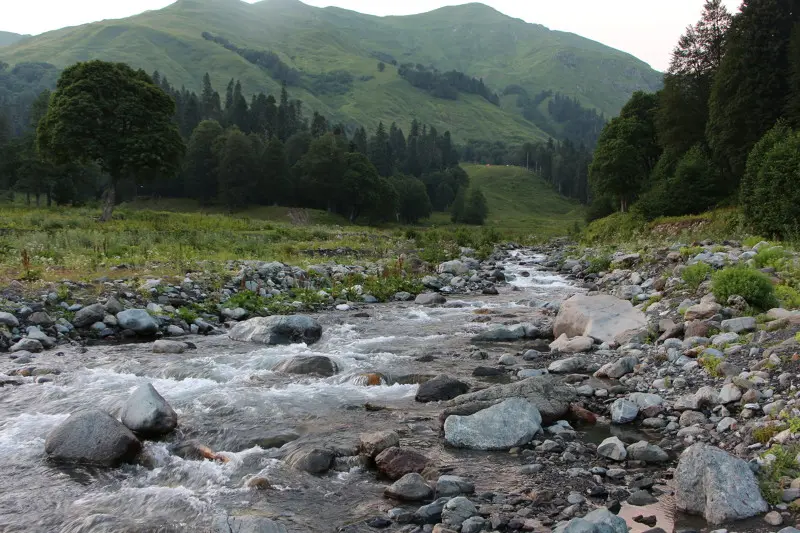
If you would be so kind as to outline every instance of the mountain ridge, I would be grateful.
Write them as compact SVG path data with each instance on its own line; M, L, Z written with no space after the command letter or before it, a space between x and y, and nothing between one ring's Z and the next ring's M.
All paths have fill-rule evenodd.
M387 64L385 71L378 71L376 55L396 58L397 64L418 64L444 71L456 70L482 80L500 96L508 85L517 84L532 94L548 89L575 98L584 106L613 116L635 89L654 90L660 82L660 74L629 54L567 32L560 32L513 18L481 3L448 6L418 15L377 17L335 7L317 8L295 0L264 0L251 4L236 0L180 0L164 8L122 19L101 21L49 32L0 49L0 60L13 64L26 61L46 61L62 68L74 62L95 58L125 62L150 72L157 70L176 86L199 91L203 74L209 72L215 87L222 92L229 78L240 79L247 94L261 91L277 95L281 83L264 70L236 54L200 36L205 31L229 40L238 47L274 53L289 66L312 76L346 70L354 79L347 94L323 94L304 87L291 88L292 97L301 99L308 108L325 114L333 120L376 127L378 120L407 122L412 118L452 131L457 138L487 138L517 142L558 136L560 125L547 117L547 99L541 105L543 120L532 121L523 116L516 96L503 96L497 107L475 95L459 93L456 100L436 99L400 77L395 65Z

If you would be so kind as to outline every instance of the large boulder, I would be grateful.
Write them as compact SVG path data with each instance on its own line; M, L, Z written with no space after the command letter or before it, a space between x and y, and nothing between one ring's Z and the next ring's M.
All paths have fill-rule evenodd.
M552 377L547 375L533 377L509 384L497 385L476 392L464 394L450 401L449 405L456 407L462 406L467 407L471 404L482 404L486 406L500 402L509 398L524 398L534 405L539 412L544 422L555 422L568 413L570 404L577 396L574 388L559 382Z
M177 427L177 414L167 402L149 382L137 388L128 399L122 409L121 418L122 423L136 434L147 436L158 436L167 434Z
M597 454L615 461L622 461L626 459L627 455L627 451L623 442L617 436L613 436L605 439L597 448Z
M453 260L447 262L441 263L437 268L437 272L441 274L451 274L455 276L460 276L468 273L469 269L467 265L463 262L458 260Z
M591 337L584 336L580 336L569 339L566 334L562 334L557 339L550 343L549 348L553 351L566 354L571 354L587 352L592 349L594 342Z
M276 365L273 369L274 371L292 374L300 374L304 375L309 374L327 377L335 375L338 370L337 364L331 359L325 356L295 356Z
M607 507L601 507L589 513L582 518L575 518L566 523L562 524L555 528L554 533L628 533L628 528L625 519L614 514Z
M156 334L159 329L159 324L145 309L130 309L121 312L116 315L117 320L120 327L125 330L131 330L136 334L142 336L151 336Z
M559 374L582 373L586 372L590 362L586 359L582 357L572 357L570 358L553 361L548 367L548 371L555 374Z
M682 454L674 475L676 508L687 513L702 515L708 522L715 524L747 518L768 511L768 505L762 496L755 476L745 461L735 457L720 449L703 443L697 443L686 449Z
M422 293L417 296L414 303L421 305L440 305L446 303L446 298L442 295L438 293Z
M284 461L293 468L313 474L322 474L326 472L330 469L335 457L335 453L328 449L309 446L300 446L289 452L284 458Z
M88 327L97 322L102 322L106 313L105 307L101 304L94 304L82 308L75 313L72 323L76 328L83 328Z
M305 343L309 345L318 341L322 334L322 327L315 319L302 315L257 317L236 324L228 334L231 339L237 341L252 342L270 345L282 345L296 343Z
M187 346L185 343L181 342L162 339L158 339L153 343L152 350L153 353L166 354L182 354L186 350Z
M445 440L449 445L462 448L485 450L503 450L529 443L541 429L542 418L536 406L522 398L510 398L498 404L468 416L451 415L445 420L444 427Z
M18 319L12 314L7 312L0 312L0 326L6 326L12 328L18 327L19 323Z
M440 375L421 384L415 397L416 401L425 403L429 402L450 400L460 395L465 393L469 390L469 386L465 383L445 375Z
M629 301L619 299L610 295L597 295L589 296L578 293L562 303L554 324L553 332L556 337L565 334L569 337L586 336L591 337L600 342L615 342L621 344L628 342L637 333L647 327L647 320L644 314L633 306Z
M395 446L384 450L375 457L375 462L376 466L381 473L390 479L395 480L409 473L420 473L429 465L430 461L426 456L410 448L402 448Z
M90 409L74 413L51 432L45 441L45 451L49 458L59 462L93 464L105 466L114 466L133 460L141 449L141 441L125 426L106 412L95 409Z

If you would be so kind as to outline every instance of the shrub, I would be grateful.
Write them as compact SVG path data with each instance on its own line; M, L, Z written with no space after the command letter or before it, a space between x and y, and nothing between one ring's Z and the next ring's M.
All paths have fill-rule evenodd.
M731 295L740 295L752 306L758 309L765 310L769 309L777 304L775 289L770 280L764 273L745 267L738 266L723 269L712 276L712 291L718 302L725 303Z
M772 267L777 269L781 266L786 255L783 248L779 246L767 247L761 248L753 259L757 268Z
M708 276L712 271L712 267L704 262L699 262L692 265L687 266L683 271L681 275L683 280L692 291L696 291L702 282L706 280Z
M588 265L587 272L597 274L601 272L608 271L611 265L611 259L607 256L595 256L588 259Z
M712 354L704 353L698 360L699 365L706 370L708 374L714 377L723 377L719 369L719 365L723 362L722 358Z
M775 289L776 296L783 308L790 309L800 308L800 292L788 285L778 285Z

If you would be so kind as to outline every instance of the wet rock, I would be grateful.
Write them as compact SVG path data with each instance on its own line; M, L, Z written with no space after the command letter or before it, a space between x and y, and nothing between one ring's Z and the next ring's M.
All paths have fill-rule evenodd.
M338 366L333 360L325 356L295 356L290 359L285 360L273 367L273 371L291 374L309 375L316 375L326 377L334 376L338 371Z
M9 351L13 353L14 352L24 351L32 353L37 353L42 352L44 348L41 342L35 339L29 338L23 338L14 344L10 347Z
M627 451L623 442L618 437L614 436L605 439L597 448L597 454L615 461L622 461L626 459L627 455Z
M154 342L152 348L152 353L167 354L182 354L186 349L186 344L182 342L159 339Z
M473 483L459 476L447 475L441 475L436 484L436 494L440 497L450 497L465 494L472 494L475 488Z
M583 336L577 336L570 339L566 334L563 334L555 340L549 346L552 351L568 354L589 352L592 348L595 341L591 337Z
M648 463L661 463L669 460L668 454L658 446L643 440L627 446L628 459L633 460L642 461Z
M365 455L374 458L383 451L390 448L399 446L400 442L399 435L393 431L379 431L377 432L360 434L359 451Z
M645 490L638 490L630 495L627 500L630 505L639 506L643 506L650 505L657 502L658 500Z
M469 386L463 382L445 375L440 375L421 384L415 397L416 401L425 403L429 402L450 400L469 391Z
M322 474L326 472L331 468L335 455L333 451L328 449L312 447L298 447L287 454L284 460L288 465L298 470L304 471L313 474Z
M450 445L456 447L485 450L502 450L525 444L533 439L534 435L540 431L542 419L538 409L530 402L521 398L512 398L468 416L449 415L444 424L445 441Z
M557 533L627 533L628 529L624 519L613 514L611 510L601 507L589 513L582 518L576 518L571 520L566 524L559 525L554 531Z
M612 421L617 424L625 424L631 422L637 418L639 411L639 407L634 403L625 399L617 399L612 404L610 409Z
M627 357L623 357L614 362L606 364L594 373L595 377L606 377L614 379L618 379L627 374L633 372L639 360L635 357L629 356Z
M216 453L209 447L196 440L192 440L182 441L170 446L170 452L177 456L186 460L201 460L206 459L224 462L228 462L228 458L220 454Z
M103 466L114 466L133 460L141 449L141 443L129 429L106 412L94 408L74 413L67 419L56 427L48 436L45 443L45 451L50 459L60 462L95 464Z
M454 528L456 531L460 530L464 521L478 514L478 511L474 504L467 498L459 496L448 501L445 505L442 512L442 523L447 526Z
M72 323L76 328L84 328L90 326L96 322L102 322L104 317L105 317L106 311L104 306L98 303L84 307L75 313Z
M445 297L439 293L424 293L418 295L415 300L416 304L429 306L430 305L439 305L443 304L447 301Z
M148 436L155 436L164 435L175 429L178 421L177 414L161 395L155 389L152 384L148 383L136 389L128 399L122 409L121 418L122 423L132 431L137 434Z
M159 329L159 324L145 309L130 309L121 312L116 315L118 321L119 327L125 330L129 330L140 336L151 336L156 334Z
M441 521L441 515L445 504L451 498L445 497L441 497L431 504L424 505L417 509L413 516L413 521L419 524L435 524Z
M523 326L518 324L514 326L493 328L478 334L472 338L472 342L512 342L525 338L525 330Z
M403 501L419 501L429 499L433 494L433 489L426 483L424 478L419 473L410 473L405 475L384 490L384 495L391 498Z
M390 479L396 480L410 473L420 473L429 465L430 461L426 456L410 448L390 447L379 453L375 458L376 467L381 473Z
M676 508L692 514L702 514L708 522L715 524L747 518L767 511L768 506L762 497L754 474L745 461L732 456L723 450L699 442L687 448L681 456L674 475Z
M506 374L505 370L500 368L486 367L476 367L473 371L472 375L475 377L493 377L502 376Z
M459 406L469 404L485 402L495 403L510 398L523 398L527 400L537 408L544 422L550 423L558 420L568 413L570 405L577 397L574 388L557 381L551 376L540 376L526 379L515 383L493 386L480 391L464 394L450 401L450 406Z
M288 533L286 527L268 518L252 515L235 516L219 515L214 518L212 529L213 533Z
M573 357L571 358L555 361L548 366L548 371L555 374L562 374L581 373L586 371L589 363L585 358L579 357Z
M589 296L580 294L573 296L561 304L553 329L556 338L565 333L568 337L585 336L591 337L601 342L616 343L622 344L629 341L635 334L647 326L647 319L642 312L634 308L629 301L619 299L610 295L601 295Z
M299 343L313 344L321 338L322 332L322 327L315 319L302 315L292 315L290 316L274 316L253 318L236 324L228 333L229 338L236 341L249 342L271 345L281 345Z
M109 298L104 306L105 312L114 316L123 311L124 311L124 307L120 301L113 296Z
M19 322L17 318L13 314L6 312L0 312L0 326L6 326L10 328L15 328L19 326Z

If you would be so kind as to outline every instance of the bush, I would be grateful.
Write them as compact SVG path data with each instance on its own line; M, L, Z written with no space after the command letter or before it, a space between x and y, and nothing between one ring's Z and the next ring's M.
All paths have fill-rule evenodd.
M706 280L708 276L712 271L712 267L705 263L699 262L692 265L687 266L683 271L681 275L683 280L692 291L696 291L702 282Z
M776 296L783 308L792 309L800 308L800 292L793 288L787 285L780 285L775 288Z
M588 267L586 271L589 273L598 274L602 272L608 271L611 265L611 259L607 256L596 256L588 258Z
M712 276L712 291L718 302L725 303L731 295L740 295L752 306L758 309L765 310L772 308L778 303L775 294L775 289L770 280L764 273L745 267L738 266L723 269Z
M745 218L755 231L768 235L786 235L796 230L797 221L800 216L800 133L793 133L783 124L778 124L759 141L750 153L745 174L740 191L740 201Z
M774 247L765 247L760 249L754 259L754 261L756 268L772 267L776 269L780 267L786 255L783 248L779 246Z

